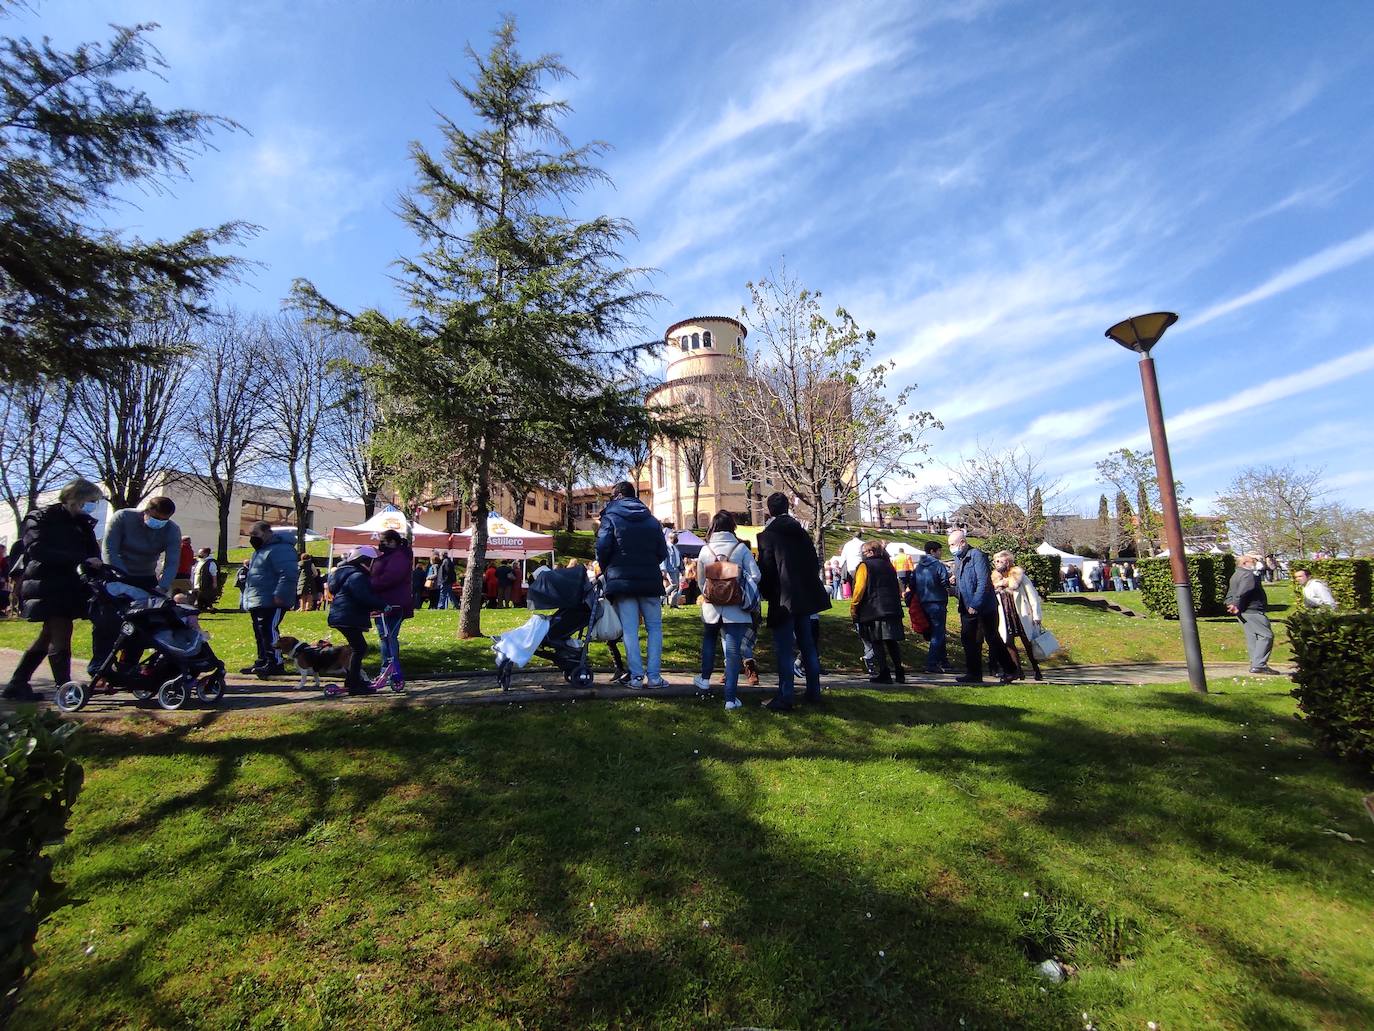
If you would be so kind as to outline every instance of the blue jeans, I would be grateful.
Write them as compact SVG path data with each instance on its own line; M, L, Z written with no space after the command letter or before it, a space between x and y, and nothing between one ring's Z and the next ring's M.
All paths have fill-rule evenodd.
M922 607L931 625L931 633L926 664L926 672L936 672L948 666L946 643L948 603L930 602L923 602Z
M749 623L724 623L704 625L701 652L701 677L709 682L714 666L718 632L724 638L725 700L731 702L736 700L738 679L742 664L742 652L746 633L752 629Z
M405 617L398 612L376 616L374 621L378 635L382 673L386 673L390 664L390 679L402 682L404 676L401 664L398 638L400 629Z
M780 614L780 622L772 628L775 660L777 667L779 697L785 702L792 703L794 692L794 675L793 664L789 659L796 648L799 652L803 668L806 674L806 700L817 700L820 696L820 683L819 662L810 614L800 616L789 614Z
M438 602L437 607L441 609L446 609L454 606L453 591L453 584L446 584L440 583L438 590Z
M626 661L631 677L645 677L645 669L640 650L639 624L642 617L647 637L647 678L652 681L661 680L661 659L663 639L661 598L657 595L646 597L618 597L611 600L621 621L626 647Z

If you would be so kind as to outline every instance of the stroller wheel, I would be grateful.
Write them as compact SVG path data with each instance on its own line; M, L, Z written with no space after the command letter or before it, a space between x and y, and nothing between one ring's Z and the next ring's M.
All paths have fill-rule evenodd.
M594 675L588 664L584 663L576 668L569 678L575 686L583 688L591 686L594 682Z
M61 686L57 691L54 697L54 701L59 709L64 712L75 712L81 710L87 704L90 694L88 685L75 681L69 681Z
M156 693L154 690L146 688L133 688L132 693L137 701L144 702L154 697Z
M196 682L196 693L199 700L202 704L215 704L221 699L225 688L225 676L223 671L210 673Z
M177 676L165 682L161 687L158 693L158 701L160 706L167 710L178 710L185 704L188 694L185 677Z

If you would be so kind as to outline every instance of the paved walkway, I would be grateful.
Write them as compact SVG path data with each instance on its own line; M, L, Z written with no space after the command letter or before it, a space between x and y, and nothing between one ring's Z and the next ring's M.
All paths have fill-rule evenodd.
M664 675L668 685L665 689L637 691L607 683L607 673L598 674L600 682L588 688L571 688L552 668L517 672L509 692L501 692L493 672L477 672L411 682L403 695L388 691L369 696L328 699L311 686L300 691L296 675L265 680L230 674L226 692L215 709L236 712L288 712L327 708L492 704L642 697L691 697L695 694L691 673L670 672ZM1184 663L1139 663L1110 666L1066 666L1046 670L1047 683L1066 685L1113 685L1132 686L1182 682L1188 679ZM138 704L129 693L94 697L81 714L95 718L113 718L141 711L173 717L179 714L163 712L155 702ZM909 673L907 684L876 689L894 692L955 686L955 677ZM874 688L864 677L833 675L823 678L827 689ZM1219 679L1245 675L1249 669L1242 663L1213 663L1208 666L1209 676ZM7 682L20 654L16 650L0 649L0 682ZM32 686L46 697L45 706L51 706L52 683L45 666L35 677ZM772 693L773 682L765 673L763 688L741 688L741 696L761 698ZM202 708L193 698L180 713L191 714ZM74 668L81 669L86 660L74 660ZM0 707L11 708L13 703L0 702Z

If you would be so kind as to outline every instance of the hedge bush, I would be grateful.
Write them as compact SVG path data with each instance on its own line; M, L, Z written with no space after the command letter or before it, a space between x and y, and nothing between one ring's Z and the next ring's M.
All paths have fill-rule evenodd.
M1061 591L1060 580L1061 557L1057 555L1040 555L1034 552L1015 553L1014 560L1027 574L1041 595Z
M1294 678L1298 685L1292 692L1306 721L1313 726L1319 743L1334 754L1360 764L1366 771L1374 773L1374 613L1332 613L1328 611L1300 610L1288 617L1287 626L1297 668Z
M83 785L83 769L67 753L78 724L62 722L55 714L26 712L0 715L0 1026L4 1022L35 959L34 944L40 923L61 904L61 886L51 878L52 860L42 850L65 839L69 814Z
M1194 613L1200 616L1212 616L1225 614L1224 602L1230 578L1236 567L1235 557L1228 553L1215 555L1187 555L1186 561L1192 588ZM1167 619L1178 619L1177 599L1169 558L1140 559L1136 564L1140 575L1143 603L1147 609Z
M1290 569L1307 568L1313 577L1326 583L1342 610L1368 609L1374 606L1371 596L1374 576L1374 561L1367 559L1324 559L1304 562L1293 562ZM1297 602L1301 606L1301 589L1294 580L1293 587Z

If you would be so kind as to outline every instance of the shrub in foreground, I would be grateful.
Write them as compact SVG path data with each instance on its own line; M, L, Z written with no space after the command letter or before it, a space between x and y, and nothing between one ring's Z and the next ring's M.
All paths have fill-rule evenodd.
M1320 745L1339 756L1357 762L1365 769L1374 773L1374 613L1333 613L1321 611L1297 611L1288 618L1287 627L1297 666L1295 696L1304 719L1313 726Z
M68 832L68 818L83 784L83 768L68 756L69 744L79 725L61 721L54 714L27 712L0 715L0 1022L2 1026L34 961L34 944L39 926L49 913L61 905L61 886L51 878L52 861L43 849L64 840Z

